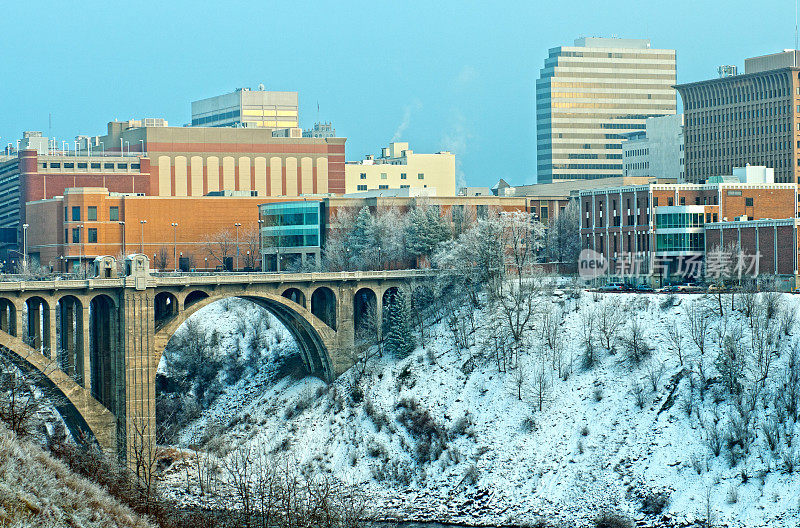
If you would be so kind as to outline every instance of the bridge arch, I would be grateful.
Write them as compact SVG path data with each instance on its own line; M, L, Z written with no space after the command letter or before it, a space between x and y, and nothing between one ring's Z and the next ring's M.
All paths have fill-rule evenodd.
M117 392L116 387L120 387L119 380L124 379L124 365L121 359L121 351L117 343L117 306L113 298L105 294L100 294L93 297L90 302L89 317L90 382L91 394L95 398L107 408L113 412L117 412Z
M178 314L179 309L177 296L169 291L161 291L155 295L153 305L154 307L155 327L158 328L168 319Z
M184 299L183 306L184 310L187 309L197 302L209 297L208 293L202 290L193 290L186 295Z
M56 340L57 360L60 369L79 383L83 384L84 372L84 360L83 339L85 323L83 319L84 311L83 303L76 295L66 294L57 298L55 302L58 319L59 329Z
M39 295L30 297L25 300L25 307L27 314L27 320L25 340L29 346L41 354L51 358L50 341L50 322L51 314L49 302Z
M337 311L336 296L332 289L325 286L320 286L314 290L311 296L311 313L318 318L335 331L337 328Z
M17 308L15 304L8 299L4 298L0 298L0 331L1 331L13 336L17 336L18 331L16 327L17 315Z
M302 359L310 372L326 381L332 381L336 375L332 356L336 342L335 332L323 321L301 305L277 293L253 292L238 292L236 293L222 293L208 296L193 303L157 331L155 338L155 365L159 362L170 339L190 316L209 304L228 298L235 297L251 301L265 308L279 320L296 340Z
M285 290L282 294L282 296L287 298L304 307L307 307L306 302L306 297L303 291L298 288L293 287Z
M372 289L368 287L363 287L356 291L353 301L353 314L355 338L356 343L373 342L378 336L378 330L380 326L378 308L378 298L376 292Z

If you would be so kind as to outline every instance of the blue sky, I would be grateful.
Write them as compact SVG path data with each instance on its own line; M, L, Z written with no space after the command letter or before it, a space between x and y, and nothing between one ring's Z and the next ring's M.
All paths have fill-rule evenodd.
M410 142L413 150L426 153L448 148L458 155L460 173L469 185L491 185L501 177L513 184L531 183L535 177L534 83L548 50L580 36L650 37L653 47L677 49L679 83L715 77L717 64L743 64L744 58L794 46L795 10L794 1L696 1L426 2L270 1L236 2L174 1L154 2L0 2L0 50L4 69L0 81L0 143L15 142L23 130L48 130L48 113L52 114L52 133L63 140L79 134L103 134L108 120L163 116L176 126L190 121L190 101L247 86L300 92L301 126L310 127L318 117L332 121L339 135L347 137L348 161L376 152L393 138Z

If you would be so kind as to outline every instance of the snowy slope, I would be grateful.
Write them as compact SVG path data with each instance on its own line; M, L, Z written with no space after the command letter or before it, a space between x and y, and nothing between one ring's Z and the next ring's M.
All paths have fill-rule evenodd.
M616 511L657 525L704 520L710 510L715 521L731 526L797 526L800 522L800 468L789 473L780 452L773 454L767 447L759 415L751 424L755 437L749 454L732 467L726 451L715 457L705 441L709 418L715 408L724 426L730 413L726 401L714 401L720 384L711 382L702 399L695 379L691 413L686 412L690 384L666 338L666 327L676 320L685 326L687 306L693 301L714 308L714 299L681 294L677 306L663 307L664 295L583 294L578 301L556 297L549 302L566 310L561 333L565 361L573 360L573 372L564 382L550 367L546 371L548 387L542 412L537 409L535 372L541 351L532 337L520 359L527 372L519 401L515 371L499 372L480 335L488 314L477 313L479 329L469 350L456 351L446 323L433 326L433 338L403 361L387 355L372 360L363 379L357 381L353 369L329 387L316 378L273 380L271 373L250 375L228 390L184 435L187 439L212 420L229 420L220 430L226 453L242 444L265 448L278 457L288 457L308 471L325 471L368 492L380 515L472 524L527 523L541 518L585 525L601 510ZM621 352L599 351L597 364L586 370L580 366L582 315L604 303L611 303L629 322L636 318L645 328L652 358L636 366L623 361ZM411 431L408 410L411 399L430 414L434 445L439 441L443 453L432 447L434 461L419 461L421 437ZM797 328L779 345L767 394L778 392L788 353L800 333ZM739 311L730 312L727 327L742 327L747 342L749 332L747 320ZM710 336L705 366L709 379L716 376L713 364L718 348ZM659 497L668 498L663 514L649 513L644 505L658 503ZM799 297L783 295L783 305L797 311ZM644 407L636 406L635 386L643 386ZM689 361L697 361L697 353L686 336ZM186 477L167 475L179 489ZM790 436L796 450L800 435L796 426ZM210 317L205 323L219 325L218 317ZM663 365L662 376L650 375ZM485 359L469 360L483 353Z

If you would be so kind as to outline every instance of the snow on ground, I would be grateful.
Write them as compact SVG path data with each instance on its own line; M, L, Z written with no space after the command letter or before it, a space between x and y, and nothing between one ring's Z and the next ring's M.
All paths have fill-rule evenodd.
M328 387L316 377L275 379L274 371L248 376L227 390L207 412L184 432L185 444L210 422L228 420L220 431L226 453L242 444L266 449L278 457L287 457L306 470L326 472L365 491L381 516L483 525L561 520L583 527L601 510L616 511L663 527L667 518L643 512L643 503L657 503L659 497L669 497L664 512L673 523L705 520L709 509L717 522L730 526L800 526L800 469L789 472L780 453L773 454L765 443L761 414L751 423L755 437L749 454L732 467L726 448L715 457L705 441L714 408L724 426L730 411L720 396L722 384L710 382L701 401L698 379L694 379L693 411L686 413L690 382L667 338L666 327L676 320L683 326L688 362L696 362L698 354L686 332L686 310L691 303L703 303L714 310L716 300L698 295L676 295L677 306L664 306L665 295L583 293L578 300L555 297L549 302L566 310L560 337L564 346L563 358L575 366L565 382L551 369L546 369L549 386L542 411L537 410L535 373L540 350L530 343L521 359L527 373L519 400L514 370L502 374L481 336L486 333L488 314L478 311L476 337L469 350L453 350L453 337L444 321L429 328L433 335L409 357L399 360L388 354L370 361L363 379L352 369ZM629 321L639 320L653 350L650 359L635 367L624 361L618 345L615 354L600 350L595 367L581 367L581 326L586 312L597 311L603 303L610 303ZM431 415L433 444L440 440L444 450L425 463L418 460L423 436L414 436L408 419L411 399ZM796 326L791 336L784 338L765 395L777 393L789 353L800 333ZM719 350L710 330L705 363L708 378L717 377L713 361ZM744 342L749 342L749 321L738 311L732 311L726 328L744 328ZM176 490L187 487L184 473L166 475ZM218 328L225 323L217 312L209 312L203 324ZM799 296L782 295L782 305L797 311ZM635 386L645 387L643 408L636 405ZM797 450L800 434L796 427L787 435ZM662 376L653 374L663 365Z

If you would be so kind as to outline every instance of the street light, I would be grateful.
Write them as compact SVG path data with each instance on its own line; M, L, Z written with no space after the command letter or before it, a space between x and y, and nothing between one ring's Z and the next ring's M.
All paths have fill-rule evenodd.
M264 271L263 266L262 239L262 232L261 232L264 221L263 219L258 219L258 257L260 264L260 268L262 272Z
M175 266L175 270L177 273L178 269L178 266L176 246L176 232L178 224L177 222L172 222L171 225L173 228L173 259Z
M27 272L28 264L28 250L27 231L30 225L26 223L22 225L23 231L23 250L24 248L23 257L23 271Z
M236 223L234 224L236 228L236 268L238 271L239 267L239 227L241 227L241 223Z
M79 256L79 271L80 275L84 275L83 272L83 266L82 262L83 258L83 243L82 230L84 226L82 223L77 226L78 230Z
M141 229L140 248L140 254L143 254L143 233L144 225L148 222L145 220L140 220Z
M121 227L122 233L122 255L123 259L125 258L126 254L126 238L125 221L118 221L118 223Z

